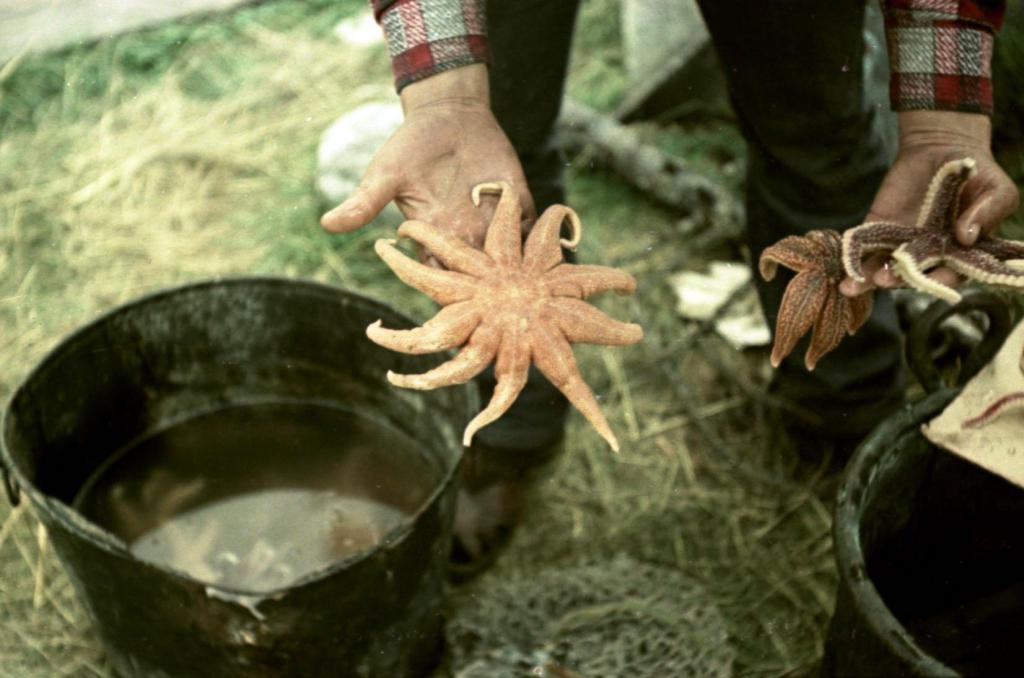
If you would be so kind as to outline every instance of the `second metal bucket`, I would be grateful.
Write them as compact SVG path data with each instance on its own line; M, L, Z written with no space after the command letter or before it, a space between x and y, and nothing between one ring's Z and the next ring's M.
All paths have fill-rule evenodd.
M834 525L835 548L840 584L821 673L824 678L985 675L1017 675L1020 668L1016 638L1024 607L1024 490L930 443L920 432L921 425L939 415L961 390L943 386L929 360L928 341L944 318L954 313L980 311L989 318L987 340L965 361L960 380L962 384L995 354L1010 329L1009 312L1000 300L988 295L974 295L955 308L942 304L931 307L912 329L908 339L908 358L920 382L933 393L885 420L858 449L844 475L837 498Z

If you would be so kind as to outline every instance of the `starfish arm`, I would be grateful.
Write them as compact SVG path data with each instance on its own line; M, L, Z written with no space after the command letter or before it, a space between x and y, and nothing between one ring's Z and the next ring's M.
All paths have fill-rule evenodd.
M833 285L838 285L845 276L842 260L842 245L843 239L841 234L834 230L815 230L807 233L808 238L819 243L824 253L817 265L818 270L823 272Z
M804 236L794 236L783 238L763 251L759 260L759 270L763 278L768 281L773 279L780 264L792 270L797 271L813 268L820 262L820 258L825 254L820 244Z
M906 243L895 250L892 256L895 271L906 284L913 288L953 304L958 303L962 297L956 290L937 281L927 275L928 270L943 262L943 246L937 238L919 237L913 241Z
M512 405L525 385L527 380L532 350L527 333L518 327L504 331L494 370L496 383L491 400L486 407L471 420L464 431L463 445L469 447L476 432L501 417Z
M847 230L842 235L842 261L846 274L859 282L865 281L861 263L866 256L879 251L890 251L913 239L919 232L917 228L890 222L869 222Z
M473 334L465 347L452 359L425 373L409 375L399 374L389 371L387 377L390 383L399 387L426 390L454 384L464 383L481 372L488 366L498 350L500 333L482 324Z
M563 297L551 299L546 303L551 312L551 318L569 342L609 345L627 345L639 342L643 337L643 330L638 324L621 322L610 317L582 300Z
M990 237L983 237L978 239L972 247L991 255L1000 261L1017 260L1024 260L1024 242L1003 239Z
M813 370L818 362L822 357L836 348L847 334L847 329L850 325L850 317L851 309L845 297L836 289L830 289L819 315L814 324L810 343L805 358L805 363L808 370Z
M775 332L774 344L770 360L773 367L778 367L782 361L793 349L798 341L811 327L819 315L829 293L829 282L824 274L819 271L809 270L796 275L788 285L779 308Z
M495 182L477 185L473 188L472 195L473 203L479 207L481 193L500 194L493 218L488 228L484 244L484 250L491 259L501 267L510 268L518 266L522 259L522 236L521 211L517 194L508 182Z
M535 335L534 350L534 362L542 373L583 415L606 441L615 452L619 451L619 444L592 391L583 379L568 341L560 332L541 322L534 326L533 330Z
M853 335L867 321L871 314L873 306L873 293L869 291L848 299L850 310L849 322L847 328L848 334Z
M946 162L936 173L932 179L922 205L916 227L936 231L952 231L959 215L960 197L963 186L977 173L976 162L972 157Z
M419 290L440 304L446 305L471 298L476 290L473 279L468 276L427 266L411 259L394 247L394 241L380 239L375 244L375 250L380 257L404 283Z
M561 249L563 246L573 249L578 245L582 234L582 225L575 211L563 205L553 205L546 210L534 225L524 245L523 268L530 273L543 273L563 262L563 257ZM573 234L570 240L560 239L562 223L567 220L571 224Z
M990 254L972 247L968 248L961 247L947 253L946 264L955 271L969 278L988 285L1018 288L1024 287L1024 269L1001 261Z
M401 224L397 232L400 237L408 237L420 244L449 269L479 277L485 276L493 271L494 264L485 253L474 248L457 237L423 221L411 220Z
M551 296L570 297L582 299L601 292L613 290L621 294L633 294L636 289L636 279L627 272L614 268L596 265L561 264L548 271L542 279Z
M380 320L370 325L366 331L368 338L376 344L392 350L412 354L425 354L450 349L464 344L480 323L481 315L473 301L463 301L444 307L421 327L407 330L392 330L383 328Z

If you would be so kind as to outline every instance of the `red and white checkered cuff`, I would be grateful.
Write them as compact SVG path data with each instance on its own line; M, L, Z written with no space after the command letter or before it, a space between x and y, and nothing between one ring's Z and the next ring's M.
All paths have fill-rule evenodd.
M397 90L401 91L407 85L443 71L487 61L486 20L483 0L398 0L384 8L379 18L388 45Z
M1006 0L883 0L892 70L891 99L894 110L936 109L992 113L991 65L994 34L1002 25L1006 9Z
M949 110L991 114L993 105L991 67L994 35L978 25L955 20L920 23L891 20L886 23L891 67L890 99L893 110Z

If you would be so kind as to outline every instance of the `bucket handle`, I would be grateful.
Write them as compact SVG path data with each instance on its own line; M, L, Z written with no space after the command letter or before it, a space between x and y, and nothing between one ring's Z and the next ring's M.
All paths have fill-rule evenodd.
M20 490L16 482L11 476L10 472L4 463L0 458L0 479L3 483L9 503L13 508L20 504L21 497Z
M956 384L962 386L995 356L1012 329L1012 322L1010 310L1006 302L992 292L978 291L965 294L960 302L954 305L941 300L934 301L912 324L907 335L906 351L908 364L921 386L930 394L944 387L943 379L931 359L929 347L931 338L946 319L954 315L978 311L987 317L989 324L988 328L979 344L973 348L962 364Z

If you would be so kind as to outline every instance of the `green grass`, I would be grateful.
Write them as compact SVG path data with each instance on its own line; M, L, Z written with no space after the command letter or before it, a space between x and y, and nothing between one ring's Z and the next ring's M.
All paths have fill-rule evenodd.
M620 102L625 92L626 80L621 43L620 4L618 0L586 0L581 6L574 38L571 74L567 87L569 95L599 110L610 111Z
M25 58L7 78L0 80L0 138L22 129L34 127L41 121L52 124L57 120L79 121L84 109L94 112L94 103L114 104L163 76L174 66L180 66L182 58L208 47L223 45L242 38L254 27L274 31L300 30L312 37L324 38L339 20L364 8L363 0L309 0L305 2L265 2L212 18L204 17L175 21L108 40L85 44L53 53ZM208 100L231 95L233 78L247 68L247 58L244 53L228 53L217 59L206 60L184 78L182 90L187 95Z

